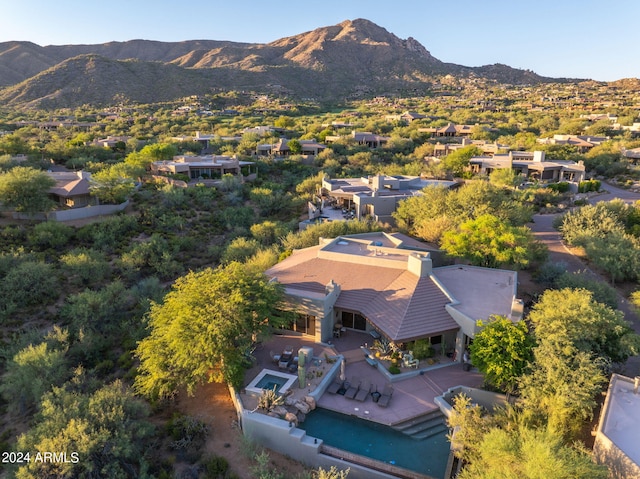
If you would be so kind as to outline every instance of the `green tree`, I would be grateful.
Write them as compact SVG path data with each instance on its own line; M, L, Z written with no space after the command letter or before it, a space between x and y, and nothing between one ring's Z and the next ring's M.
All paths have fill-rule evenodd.
M470 261L473 265L489 267L512 266L519 268L527 268L535 257L535 241L529 229L525 227L514 227L509 225L495 216L487 214L461 224L457 231L447 231L442 237L442 248L450 255L464 258Z
M93 174L90 181L91 194L99 199L102 203L117 204L124 202L131 194L135 188L135 182L133 178L138 173L125 164L119 163Z
M101 283L108 275L110 271L110 266L105 255L100 251L88 248L76 248L59 256L59 261L62 269L70 283L79 286L85 286Z
M562 234L565 241L570 245L585 246L587 242L595 238L604 238L614 232L624 232L624 226L615 211L610 208L603 202L600 202L595 205L587 205L575 210L569 212L562 217L559 229Z
M55 203L49 198L48 193L50 189L55 185L55 180L49 176L44 172L28 167L19 166L11 169L7 172L0 175L0 200L5 206L12 207L18 212L22 212L30 214L49 211L55 207Z
M302 150L302 146L299 140L298 140L294 138L294 139L289 140L287 143L289 150L292 155L300 154Z
M11 269L0 282L0 295L3 299L3 302L19 304L25 306L31 306L36 305L43 306L58 296L59 292L58 283L53 265L41 262L28 260L21 262Z
M28 235L29 242L34 246L44 249L51 248L57 249L67 245L74 233L73 228L65 224L55 221L46 221L35 225Z
M588 258L600 269L609 275L612 284L618 281L636 281L640 276L640 240L634 236L626 234L620 231L614 231L603 237L595 237L586 242L585 249ZM620 258L624 258L623 262Z
M604 361L594 358L592 353L581 351L572 345L559 350L551 341L543 340L534 350L534 361L530 373L522 377L519 388L523 407L528 417L537 424L546 424L550 431L570 439L577 438L585 423L593 418L593 411L597 404L597 397L606 381L603 371Z
M593 300L593 292L583 289L565 289L559 290L547 290L533 307L528 319L534 326L534 333L538 341L553 344L555 349L561 354L570 355L574 349L614 362L624 362L630 356L638 354L639 350L638 336L624 319L623 313Z
M515 323L506 317L498 316L492 316L487 323L479 322L482 328L476 335L470 347L472 362L485 376L486 381L508 393L513 393L520 378L526 370L533 358L533 348L535 341L529 333L526 323L522 321Z
M136 387L143 394L153 397L170 397L181 387L186 387L191 394L196 386L206 381L226 382L238 387L244 378L243 365L253 339L272 326L278 327L286 324L286 320L280 312L283 295L281 286L268 280L263 273L238 263L232 263L227 266L190 273L178 279L162 304L153 303L149 315L150 335L140 342L137 351L140 362L139 374L136 378Z
M508 168L497 168L490 174L489 179L491 183L499 187L515 188L523 182L524 178L521 173L516 173L514 169Z
M473 157L482 155L482 150L475 146L466 146L451 153L443 158L442 163L447 171L450 171L455 177L460 177L468 166L469 164L469 160Z
M571 446L566 445L561 435L545 428L533 428L522 425L508 430L497 427L492 428L483 436L479 447L480 453L471 463L467 464L459 475L459 479L491 479L495 478L508 479L605 479L610 476L607 466L595 464L588 450L577 445Z
M238 237L231 242L226 248L222 256L222 263L230 263L234 261L242 262L256 253L260 248L260 243L255 239L250 239L243 237Z
M18 468L15 477L21 479L35 479L45 477L107 477L117 479L126 479L132 477L147 477L147 465L144 446L153 433L154 427L147 421L148 407L118 380L99 389L92 393L86 392L88 380L81 374L63 386L55 388L44 396L39 413L32 428L17 439L17 450L30 451L33 461ZM67 461L36 461L34 455L52 452L67 452Z
M177 153L177 149L174 144L164 143L147 145L139 151L131 153L125 158L125 163L129 168L133 167L144 171L150 167L151 163L158 161L171 160Z
M0 388L3 398L8 401L10 410L16 413L24 413L39 404L44 393L50 390L54 386L59 386L71 376L65 356L68 348L68 341L58 343L46 340L38 344L31 344L19 351L7 364L7 371ZM66 331L58 330L66 340L67 335Z

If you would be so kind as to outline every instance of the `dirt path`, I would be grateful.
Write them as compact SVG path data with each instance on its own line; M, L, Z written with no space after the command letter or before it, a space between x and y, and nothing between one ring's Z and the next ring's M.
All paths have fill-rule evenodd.
M193 397L184 396L180 397L177 408L183 414L196 417L206 422L210 428L209 437L204 447L204 456L215 455L226 457L231 469L240 479L254 479L251 470L255 463L246 453L241 433L238 428L236 411L226 385L218 384L206 384L197 389ZM273 469L282 474L286 479L295 479L306 470L304 466L292 459L272 451L268 451Z

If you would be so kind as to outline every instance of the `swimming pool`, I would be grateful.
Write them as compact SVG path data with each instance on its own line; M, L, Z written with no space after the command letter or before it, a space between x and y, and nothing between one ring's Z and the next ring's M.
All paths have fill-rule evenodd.
M450 445L446 437L446 431L426 439L418 440L412 438L387 426L323 409L318 408L307 415L306 420L297 427L305 430L308 436L320 438L328 445L347 451L437 478L444 478L450 449Z

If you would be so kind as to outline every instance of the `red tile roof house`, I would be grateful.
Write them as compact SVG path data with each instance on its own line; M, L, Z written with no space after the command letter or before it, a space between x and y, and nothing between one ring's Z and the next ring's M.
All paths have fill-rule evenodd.
M70 171L68 172L50 172L47 174L56 181L56 185L49 190L49 194L54 201L62 206L72 208L78 208L90 205L97 204L96 198L91 196L90 191L90 173L82 171L74 172Z
M503 315L515 321L522 319L522 303L517 297L517 273L513 271L458 265L433 268L431 255L414 240L401 234L369 233L320 240L320 245L294 251L292 255L268 270L267 275L284 286L289 307L298 313L298 320L291 326L297 333L312 337L318 342L330 342L337 324L346 329L369 332L375 337L382 336L391 342L400 343L426 338L448 350L455 349L458 362L462 357L463 350L478 331L477 320L486 320L493 314Z

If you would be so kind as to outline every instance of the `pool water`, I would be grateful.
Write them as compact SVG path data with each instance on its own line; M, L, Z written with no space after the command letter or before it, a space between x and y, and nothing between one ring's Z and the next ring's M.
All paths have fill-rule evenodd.
M307 415L306 420L297 427L305 430L309 436L318 438L323 440L325 444L347 451L437 478L444 478L450 449L450 445L446 437L447 431L438 434L427 439L417 440L410 437L387 426L323 409L318 408Z
M272 390L275 388L277 393L280 389L288 380L287 378L266 374L257 382L255 386L256 388Z

